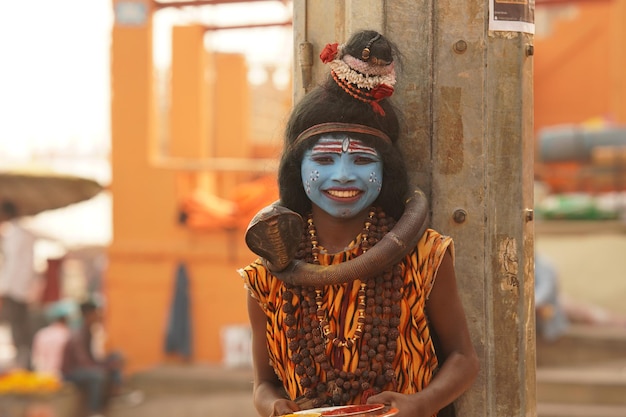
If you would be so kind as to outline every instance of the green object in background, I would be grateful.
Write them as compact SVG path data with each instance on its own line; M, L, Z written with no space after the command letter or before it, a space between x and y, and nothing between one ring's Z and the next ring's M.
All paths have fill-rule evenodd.
M599 203L598 199L588 194L576 193L570 194L550 195L536 205L535 211L541 217L546 219L583 220L613 220L619 218L619 211L617 208L605 207Z

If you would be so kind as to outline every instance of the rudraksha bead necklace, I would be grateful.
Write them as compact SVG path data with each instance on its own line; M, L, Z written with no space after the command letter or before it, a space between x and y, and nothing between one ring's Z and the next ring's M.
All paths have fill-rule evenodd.
M361 402L365 402L367 396L380 392L389 383L395 384L393 364L396 355L401 309L399 301L402 297L403 268L396 264L391 270L360 284L356 302L357 324L353 335L349 337L331 331L323 298L324 288L289 286L283 293L284 322L287 327L288 347L291 360L294 364L305 398L298 402L303 408L318 407L325 405L342 405L352 402L361 394ZM372 208L362 230L360 245L362 253L378 242L396 223L380 209ZM311 263L319 264L320 248L314 223L309 215L297 256ZM341 363L333 365L330 357L345 349L358 350L358 366L354 372L343 372Z

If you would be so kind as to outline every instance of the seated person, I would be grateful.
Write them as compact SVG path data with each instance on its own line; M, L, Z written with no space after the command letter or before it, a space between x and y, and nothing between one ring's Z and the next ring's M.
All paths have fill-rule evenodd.
M62 375L65 380L73 383L87 394L87 404L91 416L97 416L102 414L112 396L119 391L121 383L121 373L123 361L120 355L116 353L110 354L103 359L98 359L93 348L94 330L101 322L102 316L100 307L93 302L89 301L81 304L82 325L71 336L66 344L63 353L62 368Z
M547 341L555 341L566 332L569 326L577 324L582 325L605 326L626 328L626 317L618 313L612 312L596 304L582 302L563 294L559 287L559 272L555 265L543 254L535 253L535 303L537 338Z
M535 253L535 301L536 321L537 337L547 341L554 341L564 334L567 329L569 322L561 301L560 296L558 277L557 269L553 265L543 254Z

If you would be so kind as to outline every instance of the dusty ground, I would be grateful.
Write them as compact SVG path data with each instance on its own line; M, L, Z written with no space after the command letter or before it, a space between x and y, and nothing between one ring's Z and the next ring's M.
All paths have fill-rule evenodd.
M537 226L535 240L537 250L548 256L559 270L561 282L561 288L564 295L580 302L598 305L626 317L626 226L622 223L608 223L599 227L590 224L588 228L584 224L575 223L564 224L552 229Z

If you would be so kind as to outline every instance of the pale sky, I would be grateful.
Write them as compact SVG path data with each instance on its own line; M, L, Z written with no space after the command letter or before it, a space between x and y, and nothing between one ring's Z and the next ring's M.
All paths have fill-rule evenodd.
M6 2L0 6L0 147L0 160L14 160L23 158L34 148L39 149L52 147L60 150L70 146L79 148L92 146L94 142L105 143L108 130L108 59L109 29L111 21L110 9L106 0L30 0Z

